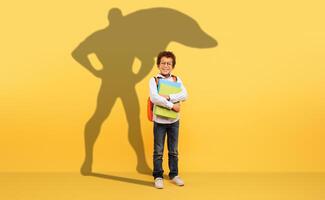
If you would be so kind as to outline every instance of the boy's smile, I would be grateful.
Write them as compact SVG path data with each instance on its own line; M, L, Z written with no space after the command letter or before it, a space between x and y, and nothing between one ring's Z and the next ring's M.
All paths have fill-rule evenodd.
M168 76L171 72L173 69L173 59L169 57L162 57L160 61L160 65L159 63L158 68L160 70L160 74L164 76Z

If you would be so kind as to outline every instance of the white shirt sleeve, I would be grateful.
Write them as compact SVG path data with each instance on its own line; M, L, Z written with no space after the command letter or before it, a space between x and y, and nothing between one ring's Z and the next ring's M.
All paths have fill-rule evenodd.
M171 102L176 103L174 102L184 101L188 98L188 94L186 89L183 84L183 83L179 77L177 77L177 83L178 81L181 85L181 90L182 88L181 92L175 94L171 94L169 95L170 99Z
M153 103L153 104L165 107L169 109L172 109L173 105L174 104L158 94L157 87L156 83L155 78L151 78L149 82L150 95L150 99Z

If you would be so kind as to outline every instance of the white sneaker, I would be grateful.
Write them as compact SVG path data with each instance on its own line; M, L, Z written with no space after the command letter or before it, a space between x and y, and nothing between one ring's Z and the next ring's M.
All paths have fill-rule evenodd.
M159 177L157 178L156 178L154 183L155 187L159 189L163 189L164 187L163 180L164 179Z
M178 176L176 176L172 179L171 179L176 185L180 186L184 186L184 181Z

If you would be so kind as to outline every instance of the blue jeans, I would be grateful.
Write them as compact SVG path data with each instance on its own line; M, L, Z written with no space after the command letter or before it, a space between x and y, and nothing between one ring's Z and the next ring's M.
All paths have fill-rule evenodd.
M160 177L162 178L163 177L163 173L164 171L162 167L165 137L167 133L168 161L168 163L170 172L169 174L169 178L171 179L176 176L178 175L178 141L179 125L179 121L178 121L171 124L162 124L154 122L154 143L153 164L154 168L153 170L153 174L154 178Z

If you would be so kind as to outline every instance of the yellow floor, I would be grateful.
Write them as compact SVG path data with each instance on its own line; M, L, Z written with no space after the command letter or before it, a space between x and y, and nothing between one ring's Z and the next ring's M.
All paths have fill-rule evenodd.
M165 180L165 188L160 190L153 187L152 178L153 177L134 173L110 173L97 174L94 176L82 176L77 173L0 173L0 200L7 200L15 199L24 200L44 200L53 199L57 200L66 199L74 199L78 200L87 199L91 200L102 199L110 199L114 200L123 199L139 199L143 200L147 199L154 200L164 199L169 200L175 199L222 200L297 200L325 200L325 173L187 173L181 174L185 182L185 187L179 187Z

